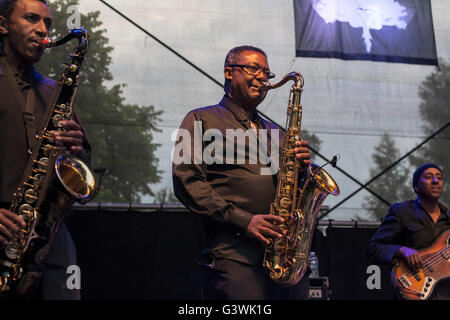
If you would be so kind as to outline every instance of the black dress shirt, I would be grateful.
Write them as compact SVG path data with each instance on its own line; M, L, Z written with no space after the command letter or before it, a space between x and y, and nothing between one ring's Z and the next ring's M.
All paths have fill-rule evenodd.
M229 97L225 95L219 104L193 110L186 115L180 127L184 133L188 132L190 141L183 146L191 146L189 161L173 164L173 182L175 194L182 203L191 210L203 217L206 236L206 253L214 257L230 259L250 264L259 264L262 258L263 248L258 241L247 238L245 234L248 225L254 214L270 214L270 206L276 194L277 178L277 169L271 174L261 174L262 170L275 167L273 162L263 161L258 157L256 163L251 163L252 148L256 147L254 143L249 143L250 139L245 139L245 163L238 161L239 153L239 142L235 141L232 161L226 151L226 138L231 139L226 130L242 130L257 139L259 148L262 142L259 134L262 128L266 130L268 139L264 145L269 147L265 154L269 156L276 157L272 150L279 151L283 135L277 126L259 117L256 112L248 116L246 112ZM209 130L223 135L223 150L215 150L210 154L219 155L218 159L224 160L208 164L202 159L196 165L194 157L194 149L195 123L201 127L202 135ZM182 140L180 131L174 155L184 155L185 150L179 153L178 147ZM214 140L209 141L202 141L201 151L207 150ZM258 133L251 129L251 122L255 123L258 128Z

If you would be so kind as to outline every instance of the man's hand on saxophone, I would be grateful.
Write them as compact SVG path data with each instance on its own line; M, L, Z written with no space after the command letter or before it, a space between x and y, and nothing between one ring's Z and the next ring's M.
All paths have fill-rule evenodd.
M83 139L84 135L79 124L72 120L63 120L59 123L64 131L55 131L53 132L56 142L60 146L65 146L71 154L75 155L83 150L82 143L83 145Z
M310 156L311 158L310 152L308 146L308 142L303 140L300 140L296 142L297 147L295 148L294 149L296 155L296 159L302 162L301 163L302 168L304 168L308 167L311 163Z
M83 139L84 135L79 124L72 120L64 120L59 123L64 130L65 131L54 131L53 134L57 143L61 146L65 146L71 154L77 154L83 150ZM20 227L25 228L27 223L18 215L6 209L0 209L0 243L4 245L17 238L16 234L20 231Z
M253 216L247 228L247 232L246 233L249 238L253 238L258 240L262 242L267 245L269 245L271 241L267 238L281 238L283 235L283 230L274 223L280 224L284 222L284 219L280 217L268 214L258 214Z
M11 241L17 238L16 234L22 229L19 227L25 228L26 224L24 220L19 216L6 209L0 208L0 241L3 245L7 245Z
M247 236L258 240L262 242L267 245L269 245L271 241L267 238L278 238L282 237L285 233L278 225L283 223L284 219L278 216L273 215L269 214L259 214L253 216L249 223L247 227ZM308 142L301 140L296 142L297 147L294 149L297 160L301 162L302 169L308 167L311 163L310 156L310 152L308 148Z

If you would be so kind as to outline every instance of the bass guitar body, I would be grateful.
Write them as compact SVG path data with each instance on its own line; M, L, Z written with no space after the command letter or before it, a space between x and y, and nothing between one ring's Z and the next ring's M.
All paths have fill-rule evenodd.
M437 238L431 246L420 250L417 250L423 261L423 267L417 270L411 270L405 261L400 259L394 260L391 274L391 278L393 285L400 296L407 300L425 300L429 298L439 281L450 277L450 230L446 230Z

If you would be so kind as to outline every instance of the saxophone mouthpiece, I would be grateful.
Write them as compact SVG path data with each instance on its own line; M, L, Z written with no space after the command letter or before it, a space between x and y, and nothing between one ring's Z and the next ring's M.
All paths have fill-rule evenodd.
M42 40L42 44L44 47L45 48L49 48L55 46L56 42L56 41L50 38L47 37Z
M268 82L262 82L261 87L263 88L261 89L267 91L271 89L272 89L272 87L270 83Z

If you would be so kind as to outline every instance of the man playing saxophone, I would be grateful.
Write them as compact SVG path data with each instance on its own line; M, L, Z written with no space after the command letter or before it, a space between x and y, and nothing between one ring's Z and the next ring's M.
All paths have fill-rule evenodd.
M26 226L22 218L8 210L13 194L20 183L29 156L34 137L41 124L48 102L56 87L56 83L35 71L34 64L39 61L44 51L43 40L47 36L52 20L46 0L0 0L0 34L1 38L0 55L0 216L0 237L1 247L16 239L18 232ZM67 277L67 266L76 264L75 250L73 242L66 226L62 224L51 247L46 266L43 271L39 287L29 298L44 299L80 299L79 290L69 290L66 285ZM88 162L90 155L90 146L76 113L71 120L60 121L63 131L53 132L56 146L65 146L68 152Z
M226 57L224 69L225 83L225 94L219 104L194 110L188 113L181 124L175 148L173 163L173 181L175 194L184 205L203 218L206 240L203 258L206 266L203 290L205 299L306 299L308 295L309 281L306 275L296 286L284 288L271 281L262 267L262 263L265 247L273 238L283 237L283 231L278 225L284 221L281 217L269 214L271 201L275 198L277 183L277 174L276 170L267 175L267 169L277 160L272 157L270 162L252 159L252 150L269 148L271 155L278 154L283 134L276 125L261 118L257 113L256 109L266 96L265 83L274 76L270 71L266 55L261 49L250 46L240 46L230 50ZM305 169L311 162L307 141L297 141L295 150L296 158ZM220 150L219 144L220 136L216 133L222 133L227 136L227 150ZM231 139L234 152L228 152L229 132L234 134ZM196 138L200 132L200 146ZM245 135L244 139L238 140L241 135ZM209 154L214 159L206 159Z

